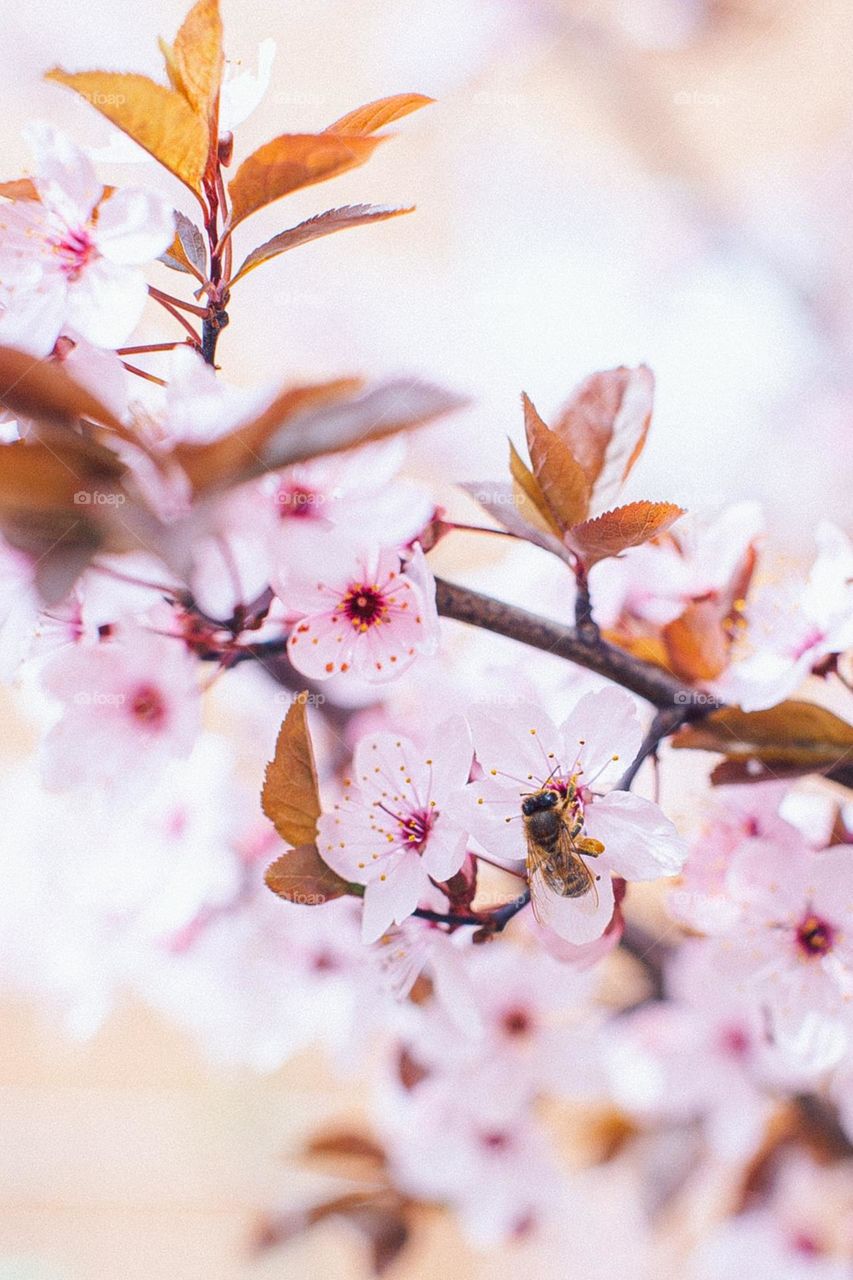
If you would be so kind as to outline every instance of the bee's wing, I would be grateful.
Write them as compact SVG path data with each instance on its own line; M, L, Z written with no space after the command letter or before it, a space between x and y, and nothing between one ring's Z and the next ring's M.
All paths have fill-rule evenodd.
M527 856L526 861L531 902L534 915L538 923L546 925L548 906L546 899L549 893L543 877L543 870L547 862L547 854L527 835Z
M561 859L555 859L528 838L527 847L527 866L532 908L538 923L548 926L552 921L555 907L569 898L578 912L585 915L595 915L599 908L600 902L595 875L578 854L567 829L561 833L558 846ZM572 872L586 881L587 889L581 894L561 895L559 891L561 880L560 874L555 865L559 860L563 866L571 868Z

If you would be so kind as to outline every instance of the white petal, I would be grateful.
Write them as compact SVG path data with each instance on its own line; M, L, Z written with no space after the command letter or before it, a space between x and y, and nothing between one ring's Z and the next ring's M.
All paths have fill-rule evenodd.
M88 265L79 279L68 287L68 321L85 339L100 347L117 347L129 336L141 316L147 297L147 285L141 272L131 268L123 268L99 258Z
M44 122L34 122L25 129L25 135L36 157L36 186L45 205L54 210L73 228L87 221L103 190L89 157L68 138L53 126Z
M175 230L173 213L168 203L157 193L128 188L116 192L100 206L95 231L96 242L101 253L112 262L125 265L143 264L154 260L171 244Z
M386 880L375 879L365 889L362 923L362 941L367 944L377 941L392 923L402 923L418 905L419 898L428 886L428 878L417 854L412 854L401 861Z
M588 834L604 843L608 862L615 873L629 880L650 880L677 874L683 866L688 850L674 826L654 803L629 793L616 791L588 806L585 816L585 829Z

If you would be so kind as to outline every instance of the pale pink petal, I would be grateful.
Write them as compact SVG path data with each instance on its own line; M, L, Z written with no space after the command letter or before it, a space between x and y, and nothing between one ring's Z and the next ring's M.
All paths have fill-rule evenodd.
M573 762L564 760L560 736L551 718L542 708L520 701L498 713L486 703L473 706L467 713L477 755L485 774L497 777L520 796L542 785L554 770L566 768Z
M450 813L491 855L505 862L518 862L526 858L526 840L521 814L521 798L517 787L509 788L500 780L488 776L470 784L459 794L452 799L448 807Z
M587 807L585 815L585 831L604 844L608 863L618 875L630 880L650 880L677 874L681 869L687 856L687 847L674 826L654 803L627 792L613 792Z
M129 336L141 317L147 298L147 286L143 274L136 269L116 266L100 257L87 265L78 279L68 286L68 323L87 340L100 347L117 347Z
M729 893L737 902L748 905L760 917L775 922L796 921L805 905L805 889L817 856L796 838L788 841L772 840L752 840L740 846L733 856L725 881Z
M459 871L465 859L466 849L466 837L464 832L446 818L439 816L422 852L422 862L425 870L434 880L445 881Z
M308 677L322 680L352 666L357 634L349 624L343 625L329 612L306 617L293 627L287 645L288 656L294 667Z
M403 856L392 873L385 879L375 879L365 889L362 923L362 941L367 944L376 942L392 923L401 924L417 906L419 899L428 886L428 879L418 854L410 853Z
M144 264L153 261L171 244L174 234L174 215L167 201L157 193L129 188L116 192L100 205L95 231L95 239L100 252L112 262L122 265Z
M601 791L616 782L636 756L643 736L635 701L627 692L615 687L606 687L583 696L562 726L563 755L569 768L579 759L582 769L581 782Z
M590 943L601 937L611 920L615 904L611 877L606 867L601 872L596 873L594 861L590 860L588 864L593 873L601 876L594 889L578 898L564 897L553 893L538 874L532 878L531 889L534 898L535 910L539 923L550 929L560 937L576 945Z

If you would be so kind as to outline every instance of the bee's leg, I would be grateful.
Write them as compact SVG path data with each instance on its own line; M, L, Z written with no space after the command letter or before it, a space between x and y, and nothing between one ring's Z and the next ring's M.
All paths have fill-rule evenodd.
M586 856L597 857L601 855L604 851L605 847L602 842L590 837L580 837L575 841L578 851Z

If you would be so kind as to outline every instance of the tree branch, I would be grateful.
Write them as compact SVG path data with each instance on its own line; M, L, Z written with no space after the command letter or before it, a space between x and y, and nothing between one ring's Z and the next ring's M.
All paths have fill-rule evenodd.
M718 708L719 704L712 698L695 699L695 691L665 670L636 658L625 651L601 639L594 642L582 637L577 629L572 628L442 579L436 579L436 601L439 614L503 635L591 670L621 685L661 709L678 709L680 722L700 718Z

